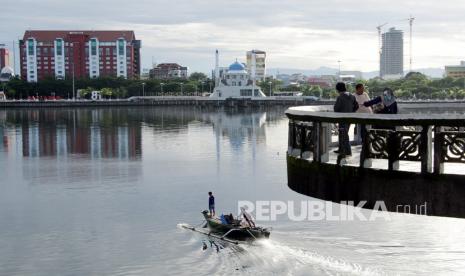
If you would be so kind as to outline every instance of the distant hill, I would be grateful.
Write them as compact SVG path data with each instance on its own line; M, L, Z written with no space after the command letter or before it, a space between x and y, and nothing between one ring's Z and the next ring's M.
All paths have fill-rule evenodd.
M267 75L271 75L282 74L290 74L301 73L307 76L314 75L334 75L338 73L338 69L334 68L326 67L323 66L316 69L306 69L284 68L267 68ZM422 68L420 69L414 69L414 71L422 73L432 78L442 78L444 74L444 68ZM370 71L368 72L362 72L364 79L368 79L376 77L379 75L379 71Z

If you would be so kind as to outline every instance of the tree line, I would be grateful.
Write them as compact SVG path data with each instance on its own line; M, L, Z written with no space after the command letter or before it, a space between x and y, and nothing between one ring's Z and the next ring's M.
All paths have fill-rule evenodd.
M102 95L107 98L125 98L133 96L176 95L191 95L203 92L211 92L214 87L214 81L202 73L195 72L187 79L157 80L152 79L146 80L129 80L122 78L103 77L92 79L75 79L75 91L81 91L79 96L88 97L93 90L101 91ZM382 80L378 78L357 81L348 85L348 90L353 92L356 83L364 84L368 93L373 97L381 94L387 86L391 88L398 99L465 99L465 78L453 78L447 77L439 79L431 79L421 73L411 72L403 78L396 80ZM2 84L8 98L24 99L30 96L58 96L64 98L73 98L73 85L71 79L59 80L48 78L35 83L30 83L16 77ZM313 96L326 99L338 97L334 87L323 87L303 83L299 85L284 86L281 81L267 77L264 81L256 83L267 96L276 91L298 91L307 96Z
M395 80L382 80L378 78L374 78L369 80L359 80L346 86L350 92L354 92L356 83L362 83L371 97L377 96L383 93L384 89L388 87L393 90L397 98L406 100L419 99L439 99L443 100L448 99L465 99L465 78L454 78L448 77L437 79L432 79L423 74L416 72L409 73L403 78ZM318 86L304 85L299 89L306 95L310 95L325 98L335 98L338 94L334 87L326 88L322 88Z
M130 80L122 78L107 77L75 79L74 84L75 97L78 97L78 91L81 97L88 97L92 91L96 90L101 91L102 96L108 98L125 98L133 96L140 96L144 95L149 96L168 94L172 95L179 94L187 95L195 93L208 92L213 88L214 84L204 73L192 73L188 79L181 79L159 80L152 79L142 80ZM25 99L31 96L36 97L55 96L67 99L73 97L73 83L72 79L59 80L54 78L46 78L37 82L28 82L17 77L15 77L1 86L9 99Z

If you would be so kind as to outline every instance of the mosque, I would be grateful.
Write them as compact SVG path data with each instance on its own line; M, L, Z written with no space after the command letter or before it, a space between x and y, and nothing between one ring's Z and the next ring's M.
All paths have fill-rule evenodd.
M256 86L255 68L254 63L255 65L254 54L252 58L252 72L248 72L244 64L239 63L237 60L226 69L220 72L219 63L219 55L217 49L216 54L215 79L215 87L212 94L211 93L210 98L216 98L219 100L223 100L229 98L255 98L253 97L261 98L266 97L257 84Z
M8 81L12 78L14 77L14 72L12 68L8 66L6 66L0 70L0 82L4 82Z

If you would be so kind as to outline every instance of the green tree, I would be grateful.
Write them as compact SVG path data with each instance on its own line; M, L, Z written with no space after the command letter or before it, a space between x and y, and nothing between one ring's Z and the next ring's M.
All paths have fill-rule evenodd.
M106 87L104 88L103 88L100 90L102 97L111 98L113 96L113 92L111 88Z
M189 79L191 81L197 81L206 80L207 78L207 77L204 73L198 72L194 72L190 74Z

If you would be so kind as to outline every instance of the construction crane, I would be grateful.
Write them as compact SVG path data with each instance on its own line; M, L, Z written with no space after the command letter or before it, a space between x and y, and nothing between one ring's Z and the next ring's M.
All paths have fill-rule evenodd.
M381 61L382 45L381 33L382 27L383 27L389 23L387 22L385 23L380 25L376 27L378 32L378 45L379 63L381 66ZM380 77L381 75L381 69L380 71Z
M410 73L412 71L413 57L413 46L412 48L413 42L413 23L415 19L411 14L410 17L405 19L397 20L394 22L401 21L408 21L409 23L409 69ZM389 23L384 23L384 24L377 26L378 33L379 53L380 61L381 63L382 43L381 33L382 27L383 27Z
M413 23L415 19L415 17L411 17L413 16L411 14L410 17L407 19L409 22L410 31L409 36L409 70L411 73L412 69L412 37Z
M379 42L378 47L379 53L381 56L381 42L382 44L381 37L381 33L382 27L383 27L389 23L387 22L383 24L376 27L378 31L378 44Z

